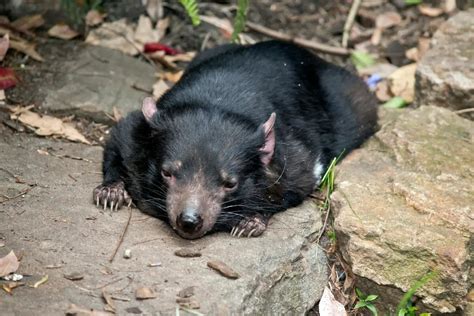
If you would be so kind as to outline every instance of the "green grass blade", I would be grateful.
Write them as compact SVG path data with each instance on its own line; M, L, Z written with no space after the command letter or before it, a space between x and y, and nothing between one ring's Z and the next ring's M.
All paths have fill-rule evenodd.
M179 1L186 11L191 20L193 25L196 26L200 24L199 11L197 3L197 0L179 0Z
M232 40L233 42L237 42L239 37L239 34L244 30L246 21L247 19L247 13L249 4L249 0L238 0L238 7L235 19L234 26L234 30L232 36Z
M423 286L437 274L437 273L433 271L424 275L421 279L414 283L408 291L407 291L398 305L396 314L399 315L401 311L406 310L408 303L411 299L417 290Z

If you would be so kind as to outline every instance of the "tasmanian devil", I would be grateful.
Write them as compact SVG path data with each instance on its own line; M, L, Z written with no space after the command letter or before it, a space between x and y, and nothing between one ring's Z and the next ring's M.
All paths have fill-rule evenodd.
M315 56L306 50L292 44L275 41L268 41L249 46L227 45L203 52L192 61L179 82L156 102L150 98L144 99L141 111L132 112L114 127L105 148L103 163L103 183L93 191L94 202L106 208L116 209L133 201L142 211L167 220L180 236L190 239L198 238L211 231L227 230L238 236L259 236L265 230L271 214L300 204L317 186L330 161L335 157L360 145L376 128L376 101L358 77Z

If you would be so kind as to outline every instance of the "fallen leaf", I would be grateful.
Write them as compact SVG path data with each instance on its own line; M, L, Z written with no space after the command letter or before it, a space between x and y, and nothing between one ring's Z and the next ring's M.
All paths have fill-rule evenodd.
M191 286L179 291L178 296L178 297L182 298L186 298L190 297L194 295L195 286Z
M165 80L169 81L173 83L175 83L180 80L184 72L185 71L179 71L177 72L165 72L162 74L162 78Z
M196 56L196 52L188 52L186 53L182 53L174 55L169 56L167 55L164 56L165 59L170 62L190 62Z
M57 24L48 30L48 34L49 36L58 38L66 40L70 40L79 35L79 33L71 29L68 25L64 24Z
M178 68L178 67L175 63L171 62L166 59L165 58L165 52L163 51L157 51L148 55L151 59L152 59L158 62L164 66L165 67L170 69L177 70Z
M1 62L4 58L8 50L10 42L9 38L9 34L5 34L1 39L0 37L0 60Z
M17 257L12 250L10 253L5 256L6 257L0 258L0 277L2 277L14 272L19 268L19 262Z
M443 14L444 12L444 10L442 8L432 7L428 5L424 4L420 4L418 7L419 10L421 14L431 17L437 17Z
M399 68L389 76L389 84L391 92L394 96L398 96L402 98L409 103L413 102L414 97L415 79L415 73L417 64L413 63Z
M383 29L381 28L376 28L372 34L370 41L371 41L372 45L377 46L380 44L383 32Z
M80 307L72 303L66 311L66 315L71 316L108 316L112 315L112 314L108 312L91 309L88 309Z
M155 21L162 18L164 13L163 6L163 1L161 0L146 0L146 11L149 17L150 16Z
M177 50L176 50L169 46L158 42L149 42L144 44L144 52L147 53L152 53L158 51L163 51L165 54L170 55L176 55L180 52Z
M4 90L15 86L18 82L18 80L13 70L14 69L0 67L0 90Z
M343 305L335 299L333 295L328 287L325 287L323 293L323 294L319 303L319 313L320 315L331 316L346 316L347 314Z
M89 32L85 42L93 45L107 47L113 49L119 50L129 55L135 55L139 53L139 49L143 47L134 40L134 31L132 25L127 23L126 19L122 19L108 23L104 23L99 27Z
M376 28L380 29L384 29L392 27L399 24L402 20L401 15L394 11L390 11L381 14L377 16L375 24L376 24Z
M28 126L35 128L35 134L42 136L50 136L52 135L62 137L67 139L73 141L81 142L87 144L91 143L81 134L75 129L71 123L65 123L58 118L46 115L41 116L37 113L26 110L21 110L19 114L14 112L11 116L11 118L19 121Z
M160 40L158 30L154 29L150 18L143 15L140 15L134 34L134 40L142 45L146 43L152 42L156 42Z
M156 30L158 31L159 39L161 40L165 35L170 23L170 21L169 17L165 17L167 18L159 19L156 25Z
M221 261L217 260L207 261L207 266L212 269L218 272L222 275L228 278L233 279L237 279L239 278L239 274L237 273L231 268L228 265Z
M37 288L48 281L48 275L46 275L44 276L31 287L36 288Z
M118 109L114 106L113 109L113 117L115 122L116 122L120 121L123 117L123 116L120 110Z
M388 108L402 108L406 106L408 104L403 98L396 96L391 99L383 104L383 107Z
M100 13L99 11L95 10L90 10L86 15L85 19L86 25L91 26L96 26L102 23L106 15L107 14Z
M37 28L41 26L46 22L41 14L34 14L36 15L32 15L24 16L18 19L11 23L12 26L17 29L24 31Z
M116 312L116 309L115 304L110 294L105 291L107 290L103 289L102 290L102 296L106 304L105 310L114 313Z
M383 102L387 101L391 98L392 98L388 84L386 80L385 80L378 83L375 90L375 94L378 100L382 101Z
M24 40L16 39L11 38L13 39L10 39L10 47L13 49L23 53L29 56L35 60L40 62L44 61L43 57L36 51L36 45L28 42Z
M23 282L10 282L2 284L2 288L9 294L12 295L12 290L18 287L23 286L26 284Z
M216 27L221 30L222 34L225 38L229 39L231 38L234 31L234 28L231 23L228 19L223 19L211 16L205 16L201 15L200 17L201 21L203 21Z
M155 98L155 99L159 99L164 93L170 89L170 88L162 78L153 85L153 91L152 93Z
M71 272L73 273L65 274L64 273L64 277L69 280L74 281L82 280L84 277L81 273L77 272Z
M177 250L173 253L177 256L182 257L200 257L202 256L201 252L192 249L186 248L182 248Z
M153 290L151 288L145 287L141 287L136 290L135 295L136 299L140 300L151 299L152 299L157 297Z

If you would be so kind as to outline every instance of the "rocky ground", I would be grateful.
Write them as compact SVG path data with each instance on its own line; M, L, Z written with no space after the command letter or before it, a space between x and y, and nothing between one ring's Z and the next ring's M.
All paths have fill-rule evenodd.
M85 44L82 37L73 41L47 38L46 30L61 19L61 15L45 12L59 3L53 0L38 3L46 18L46 25L34 34L20 33L22 37L37 43L37 50L44 60L39 63L21 53L9 51L2 65L12 66L20 80L15 87L7 90L0 112L0 259L12 250L21 261L17 272L25 277L19 284L0 280L0 314L15 315L80 313L75 308L124 314L177 314L177 307L184 314L289 314L318 313L318 302L328 281L335 296L353 314L368 312L354 309L355 286L366 293L380 295L375 304L380 312L393 312L404 293L427 272L434 271L435 276L413 297L420 311L469 315L474 303L472 270L474 166L472 160L474 133L472 114L474 89L473 10L421 14L421 9L406 6L404 1L365 1L356 20L349 47L376 55L392 73L408 64L411 76L403 72L401 84L415 85L411 92L401 89L399 94L410 99L411 105L404 109L380 109L380 131L360 149L345 158L337 168L336 186L328 226L315 200L276 216L265 234L257 239L236 239L226 234L216 234L192 242L180 239L163 223L134 209L114 213L97 209L91 202L92 189L100 182L101 147L111 125L124 114L139 107L142 98L156 91L157 77L170 86L175 79L170 77L186 64L179 62L172 67L139 54L133 57L113 49ZM289 35L339 46L343 28L350 6L344 1L289 1L252 1L248 19ZM179 6L172 3L165 7L170 26L162 42L183 52L195 51L229 41L228 34L212 25L191 26ZM384 93L384 86L393 88L394 82L376 63L373 70L358 71L365 78L381 73L383 78L374 89L382 104L398 93ZM113 0L107 6L110 21L126 16L135 21L145 8L131 3L127 12ZM234 10L225 5L205 2L200 6L203 14L223 19L232 17ZM224 262L239 274L239 279L228 279L206 266L215 259ZM62 130L46 131L31 123L39 122L34 113L55 116ZM399 12L400 18L387 15L383 23L396 23L385 29L378 45L373 44L378 15L383 17L387 10ZM322 53L327 59L354 70L349 58ZM39 10L34 7L9 8L8 14L14 17ZM183 258L174 253L180 249L196 252L197 257ZM64 131L69 125L76 128L85 138ZM247 32L251 40L266 39L261 33ZM432 37L431 48L425 53L422 43ZM418 48L416 57L406 52L412 47ZM65 138L88 142L83 144L69 142ZM123 258L126 250L131 250L131 259ZM136 298L150 290L148 299ZM321 228L326 232L318 245ZM432 1L432 5L440 7L442 1Z

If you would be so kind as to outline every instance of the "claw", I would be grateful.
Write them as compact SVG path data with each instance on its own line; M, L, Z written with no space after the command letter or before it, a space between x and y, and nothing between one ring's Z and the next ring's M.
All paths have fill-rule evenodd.
M237 238L240 238L245 231L245 229L242 229L238 235Z
M103 210L105 211L107 207L107 196L104 200Z
M96 207L98 208L100 204L99 194L97 194L96 199Z
M130 200L127 206L129 209L131 207L132 201L133 200Z
M247 237L250 238L252 235L257 229L255 227L254 229L250 231Z
M119 203L117 203L115 208L115 212L118 211Z
M235 229L235 226L233 227L232 228L230 234L232 237Z
M114 203L113 199L110 204L110 211L113 211Z

